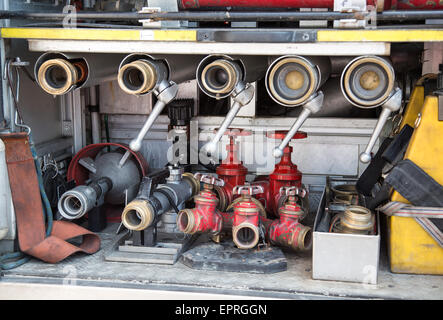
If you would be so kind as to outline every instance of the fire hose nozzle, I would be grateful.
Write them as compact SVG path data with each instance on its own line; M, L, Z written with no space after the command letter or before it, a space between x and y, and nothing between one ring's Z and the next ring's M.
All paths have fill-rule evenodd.
M372 134L369 142L364 152L360 154L360 161L363 163L368 163L372 160L371 152L384 126L392 112L396 112L401 108L402 100L402 93L401 89L397 87L393 92L389 99L384 103L382 107L382 111L375 127Z
M307 103L303 105L303 110L298 118L278 147L273 150L273 155L275 158L279 158L283 156L284 150L287 145L292 138L304 123L309 116L318 112L322 107L324 99L323 91L320 91L310 99Z
M58 202L58 209L61 216L69 220L77 219L80 218L93 208L102 205L104 202L104 198L107 192L112 189L112 180L104 177L87 185L80 185L72 189L65 192L60 198Z

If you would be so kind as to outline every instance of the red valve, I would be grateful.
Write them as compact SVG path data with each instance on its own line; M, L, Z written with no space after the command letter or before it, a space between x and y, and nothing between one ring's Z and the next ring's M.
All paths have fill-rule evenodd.
M217 235L221 232L223 218L217 208L218 201L216 194L211 190L213 185L223 185L224 181L208 175L206 175L197 172L194 177L204 183L205 187L199 194L194 197L195 207L194 209L184 209L179 212L177 218L177 225L179 230L188 234L205 233L209 233L213 235Z
M264 187L257 185L252 185L248 184L241 186L236 186L233 191L234 193L242 196L234 206L234 216L232 228L232 234L233 240L237 247L241 249L250 249L254 247L258 244L260 236L259 228L260 218L260 209L256 202L252 200L251 196L264 193Z
M292 163L291 159L293 148L288 145L284 150L283 156L278 164L276 164L274 171L270 174L269 179L272 204L272 210L274 213L278 213L279 201L281 196L279 191L283 187L301 187L302 173L298 169L296 165ZM283 139L287 135L288 131L271 131L267 133L267 137L275 139ZM307 134L299 130L292 138L292 140L307 138Z
M267 238L271 244L279 245L288 247L294 250L309 250L312 245L312 228L302 225L299 221L304 215L303 211L297 203L289 201L284 206L279 209L279 213L280 219L272 221L267 228Z
M230 139L230 143L226 147L227 152L227 156L217 168L216 172L219 177L225 181L226 185L231 187L231 189L236 186L244 184L246 179L246 175L248 170L238 158L238 146L234 141L236 137L243 136L248 136L252 134L250 130L232 129L228 129L225 133Z

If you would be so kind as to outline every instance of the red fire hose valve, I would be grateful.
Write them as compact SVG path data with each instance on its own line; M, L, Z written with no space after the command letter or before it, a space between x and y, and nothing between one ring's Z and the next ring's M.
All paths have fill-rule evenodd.
M217 168L216 172L219 178L223 179L228 186L234 187L238 185L242 185L245 183L246 177L248 170L238 158L238 144L234 143L236 138L242 136L250 136L252 131L237 129L230 129L225 132L225 135L229 136L230 143L226 147L227 152L227 156Z
M288 201L284 206L279 209L280 220L274 220L269 226L267 232L267 238L271 244L276 245L285 246L297 251L302 250L309 250L312 245L312 228L302 225L299 221L304 215L304 211L296 202Z
M248 185L236 186L233 191L236 194L241 195L241 200L234 205L234 218L232 228L232 234L233 240L237 247L241 249L249 249L254 247L258 244L260 237L260 231L259 227L260 223L260 209L256 202L252 200L252 196L258 194L262 194L264 191L263 187L255 185Z
M293 148L290 146L286 146L283 151L283 155L280 162L276 164L274 170L269 177L271 197L273 204L273 212L278 213L280 194L280 189L283 187L297 187L301 188L302 173L298 169L291 159ZM267 138L282 139L287 135L287 131L278 131L272 132L272 131L267 133ZM304 132L298 132L290 139L294 140L307 138L307 134Z
M218 201L219 201L216 195L213 191L214 186L224 186L224 181L213 176L197 173L193 176L203 184L203 188L199 194L194 197L194 201L196 205L194 209L184 209L179 212L177 218L177 226L180 231L187 234L205 233L209 233L214 236L218 235L222 229L223 218L217 208Z

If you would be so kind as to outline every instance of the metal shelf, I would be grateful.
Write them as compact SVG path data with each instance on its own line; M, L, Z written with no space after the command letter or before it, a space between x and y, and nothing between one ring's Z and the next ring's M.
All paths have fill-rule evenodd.
M435 28L421 28L381 28L372 30L368 29L345 30L341 29L262 29L258 28L247 29L243 28L219 29L109 29L85 28L1 28L1 36L5 38L71 40L133 41L180 42L207 42L262 43L300 43L343 42L416 42L443 41L443 29Z
M443 41L443 30L437 29L388 29L366 30L302 29L215 29L176 29L172 30L156 29L103 29L79 28L75 29L59 28L1 28L1 34L3 38L17 39L27 39L29 43L29 50L38 52L51 51L76 52L111 53L121 53L144 52L170 54L226 54L271 55L298 54L309 55L359 55L363 54L390 55L390 44L394 42L424 42Z

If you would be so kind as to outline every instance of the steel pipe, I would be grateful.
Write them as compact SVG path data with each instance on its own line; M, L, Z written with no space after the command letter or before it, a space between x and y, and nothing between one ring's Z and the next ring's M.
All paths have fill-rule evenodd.
M183 208L184 202L188 200L198 192L196 188L196 182L192 175L183 174L183 169L179 168L170 168L170 174L165 183L157 185L150 195L149 193L153 185L147 185L151 182L143 178L137 197L127 205L125 207L122 213L122 222L127 229L137 231L141 231L147 228L157 221L161 215L177 208Z
M248 8L325 8L334 9L334 0L254 0L250 1L238 0L178 0L179 9L188 10L206 8ZM398 1L384 0L382 9L387 10L394 9L407 10L426 9L430 10L443 9L443 5L438 0L402 0ZM373 0L367 0L367 5L372 5L377 6L377 2Z
M232 93L232 97L234 101L233 105L220 126L218 130L212 139L202 147L202 151L214 156L217 150L218 143L240 110L240 108L248 104L252 99L254 95L254 87L248 84L240 82Z
M77 12L75 17L79 20L87 20L130 21L137 22L141 20L149 19L153 21L210 21L214 22L219 21L241 22L256 21L254 22L269 21L278 21L285 22L307 20L323 20L332 21L342 19L356 19L363 20L371 15L365 12L352 12L348 13L336 12L299 12L283 11L261 12L242 12L216 11L194 12L184 11L182 12L169 12L147 13L125 12L98 12L100 13ZM391 10L376 14L377 21L407 21L431 19L439 19L443 18L443 11L439 5L438 10L417 10L413 11L399 10ZM71 18L69 14L59 13L23 12L0 11L0 19L30 19L50 21L61 21L67 18Z

